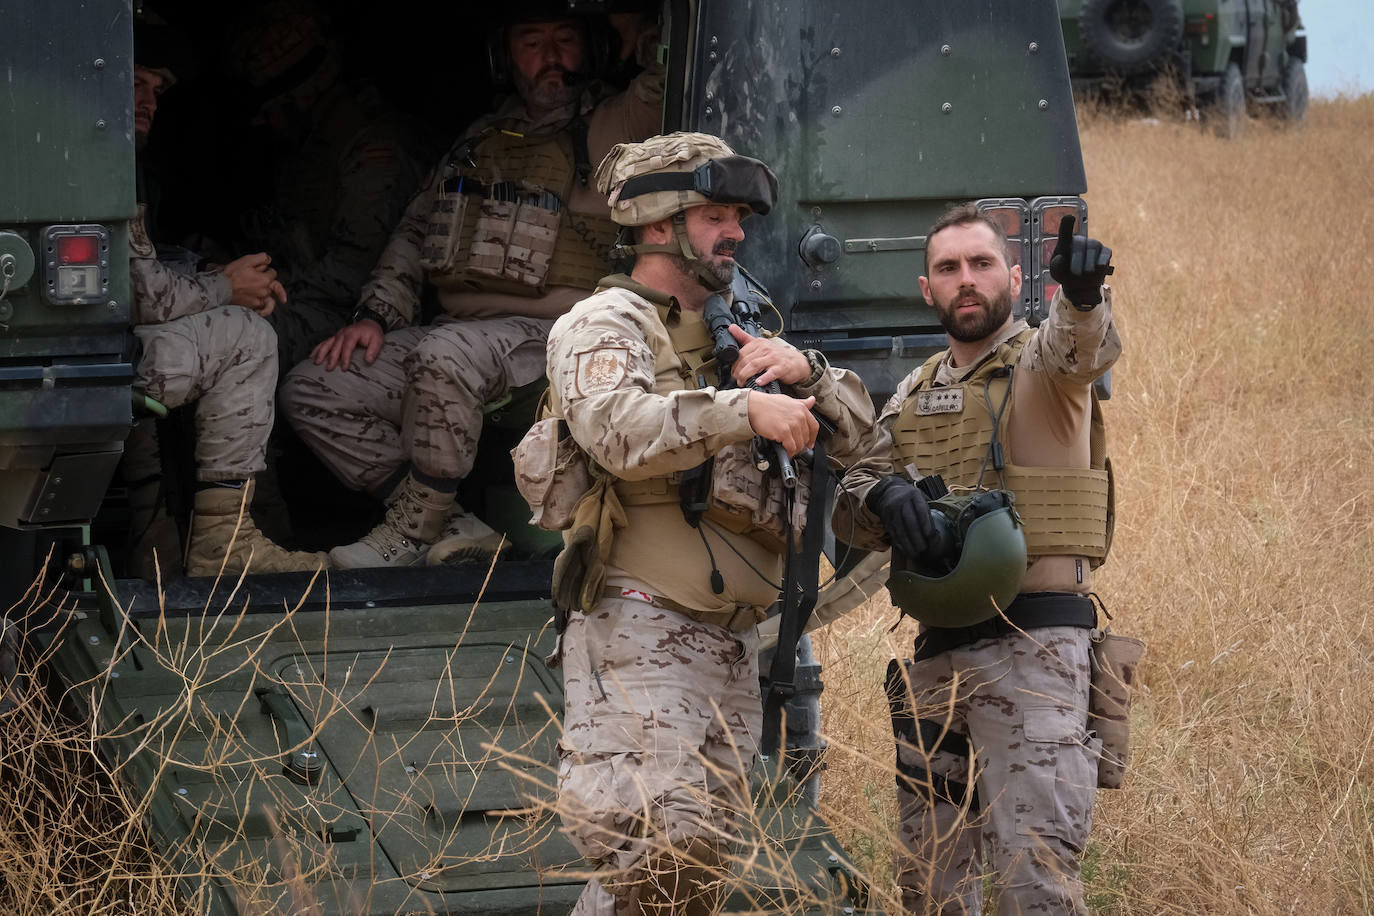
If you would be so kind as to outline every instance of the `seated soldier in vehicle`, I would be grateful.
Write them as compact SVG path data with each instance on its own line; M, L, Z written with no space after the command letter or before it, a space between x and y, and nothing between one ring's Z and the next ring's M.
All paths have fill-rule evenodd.
M273 420L273 394L277 377L276 336L265 318L287 299L265 252L244 256L214 271L195 273L162 263L145 227L146 206L140 193L139 211L130 229L130 277L136 335L143 349L137 364L137 389L169 408L195 402L195 457L197 486L186 558L187 575L213 575L223 571L275 572L318 569L327 562L324 554L287 551L260 534L249 513L254 475L264 469L266 443ZM125 476L130 483L133 534L144 536L145 550L135 549L135 570L149 576L155 561L167 577L174 569L179 553L172 528L159 522L160 461L153 421L142 420L126 447ZM140 25L135 51L134 86L136 142L141 150L152 126L160 95L176 80L169 66L175 38L165 26ZM162 549L153 560L158 539Z
M423 155L416 130L386 103L375 85L344 77L341 47L329 34L329 13L313 0L267 0L244 11L231 28L225 51L232 74L250 88L257 107L252 126L266 130L271 170L267 195L241 216L237 250L270 250L292 307L269 315L277 336L281 371L307 359L312 349L348 323L361 290L421 178L431 153Z
M595 79L600 17L572 16L564 3L522 3L506 17L490 48L495 81L514 83L515 94L494 112L472 124L446 154L409 205L363 292L353 323L316 348L311 361L293 368L281 387L282 406L297 433L348 486L370 492L389 504L382 522L357 542L330 551L332 562L342 569L488 559L500 548L502 537L456 503L457 486L472 468L486 404L543 377L547 334L555 318L590 291L607 270L616 232L605 202L588 183L593 165L616 143L654 135L661 119L662 69L645 53L646 70L618 95ZM433 325L421 326L420 301L427 284L433 286L443 313ZM641 53L656 47L656 33L641 36Z

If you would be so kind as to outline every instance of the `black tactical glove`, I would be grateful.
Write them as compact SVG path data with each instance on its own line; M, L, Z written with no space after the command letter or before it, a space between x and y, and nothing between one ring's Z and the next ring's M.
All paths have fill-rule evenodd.
M1050 260L1049 270L1052 278L1059 283L1066 298L1080 310L1089 310L1102 302L1101 286L1114 269L1110 264L1112 251L1095 239L1073 233L1077 217L1067 216L1060 221L1058 240Z
M926 498L910 480L895 474L886 476L871 488L865 499L865 506L882 520L889 541L893 548L912 558L921 556L935 539L936 534Z

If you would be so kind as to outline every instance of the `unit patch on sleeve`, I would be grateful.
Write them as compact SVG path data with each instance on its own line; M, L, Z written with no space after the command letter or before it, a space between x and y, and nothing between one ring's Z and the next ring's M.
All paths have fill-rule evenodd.
M156 253L155 247L146 231L146 204L141 203L137 205L137 215L129 224L129 242L131 253L138 257L147 258L154 257Z
M576 386L578 394L582 396L589 396L613 390L627 377L629 353L626 348L608 347L580 353L577 357Z
M950 387L948 388L926 389L918 392L917 397L916 411L918 415L931 415L947 413L961 413L963 405L963 387Z

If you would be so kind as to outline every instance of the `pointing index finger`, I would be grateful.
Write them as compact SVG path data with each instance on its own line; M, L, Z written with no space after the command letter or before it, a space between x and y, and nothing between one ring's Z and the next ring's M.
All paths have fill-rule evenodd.
M1059 224L1057 247L1059 249L1063 249L1066 254L1068 249L1072 244L1074 230L1076 223L1076 216L1069 215L1062 218Z

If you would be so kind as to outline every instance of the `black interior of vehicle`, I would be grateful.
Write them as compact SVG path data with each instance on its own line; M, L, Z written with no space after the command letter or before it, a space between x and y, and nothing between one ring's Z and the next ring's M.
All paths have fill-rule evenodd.
M235 243L244 214L271 203L271 175L280 140L253 122L262 94L234 76L226 64L225 37L239 18L252 15L259 4L210 0L149 0L139 13L173 27L183 39L177 84L161 97L151 137L142 155L145 171L156 176L154 240L185 246L212 260L248 254ZM494 83L487 49L505 6L397 0L383 5L360 0L321 0L310 8L323 18L326 35L342 49L343 78L372 84L389 105L411 119L426 153L420 158L427 170L471 120L492 109L506 89ZM296 437L279 413L268 457L289 511L290 529L282 544L297 549L325 549L355 540L378 522L384 509L375 498L346 489ZM555 539L515 520L523 507L514 489L509 453L533 419L539 384L489 408L474 471L460 486L459 502L501 530L513 524L512 560L547 558L556 547ZM169 510L180 520L184 538L194 482L192 457L193 404L159 421ZM122 509L119 479L93 529L93 540L109 545L118 572L129 514ZM631 73L614 67L616 38L604 15L594 12L590 21L602 46L603 78L623 85ZM579 9L654 10L656 3L578 4Z

